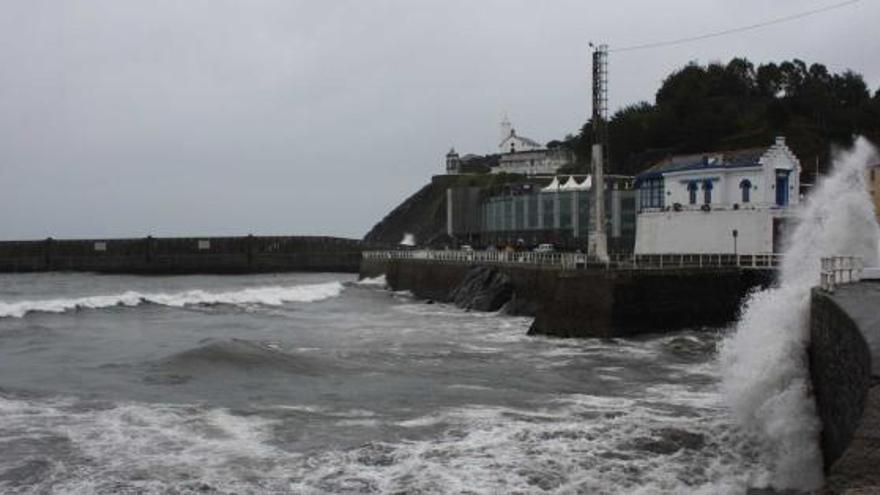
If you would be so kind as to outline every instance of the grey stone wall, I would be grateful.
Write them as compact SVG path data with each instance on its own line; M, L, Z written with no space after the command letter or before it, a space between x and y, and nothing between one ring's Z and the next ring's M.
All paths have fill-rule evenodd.
M880 303L880 284L869 282L842 286L833 295L814 288L811 299L809 365L818 412L823 426L821 442L827 474L826 493L880 493L880 386L877 374L878 356L875 344L880 336L877 307Z
M771 272L728 269L716 271L696 270L606 270L602 269L562 270L547 267L498 265L491 268L502 273L514 290L506 308L510 313L536 317L529 333L565 337L611 337L672 330L683 328L726 324L736 319L741 300L753 286L769 284L772 278ZM373 277L384 273L391 288L395 290L408 290L418 297L452 303L457 289L475 268L464 264L419 260L364 260L361 269L361 277Z
M57 271L84 271L108 273L174 274L179 273L236 273L305 271L358 272L364 244L357 240L328 237L275 237L243 236L231 237L109 239L18 241L0 242L0 272Z

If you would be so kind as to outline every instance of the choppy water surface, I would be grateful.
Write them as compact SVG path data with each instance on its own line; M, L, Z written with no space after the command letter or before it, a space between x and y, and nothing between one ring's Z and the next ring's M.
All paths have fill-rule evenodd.
M118 492L375 493L738 493L767 481L760 455L734 428L719 394L714 346L721 336L713 330L627 340L566 340L526 337L530 319L493 314L467 313L450 306L429 304L336 274L223 277L139 277L74 274L0 275L0 492L114 493Z

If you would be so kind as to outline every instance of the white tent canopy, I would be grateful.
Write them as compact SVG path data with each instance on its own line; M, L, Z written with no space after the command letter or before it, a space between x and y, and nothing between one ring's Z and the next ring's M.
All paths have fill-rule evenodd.
M560 190L560 185L558 179L558 177L554 177L551 183L547 186L541 189L541 192L556 192Z
M568 176L568 178L562 185L560 182L558 176L553 178L553 181L547 186L541 189L541 192L558 192L581 191L586 191L592 188L592 175L587 175L585 180L580 183L578 183L574 176Z

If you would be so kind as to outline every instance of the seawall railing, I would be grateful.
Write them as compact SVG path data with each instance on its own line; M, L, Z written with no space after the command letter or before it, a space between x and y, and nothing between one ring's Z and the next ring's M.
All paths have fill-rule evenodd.
M821 258L820 288L828 292L833 292L840 285L858 282L861 280L864 267L862 258L853 256L833 256Z
M606 262L601 262L583 253L555 252L547 253L495 251L435 250L386 250L384 251L364 251L363 258L367 260L422 260L455 263L477 263L544 266L566 269L597 268L618 269L729 268L754 269L775 269L781 263L781 256L777 254L678 254L634 255L614 256Z

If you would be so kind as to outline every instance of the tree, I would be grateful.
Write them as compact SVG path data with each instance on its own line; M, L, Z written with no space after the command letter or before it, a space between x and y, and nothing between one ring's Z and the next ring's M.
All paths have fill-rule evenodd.
M861 75L851 71L833 74L822 64L808 64L798 59L756 66L745 58L734 58L726 64L712 63L705 66L692 62L666 76L657 91L653 103L641 102L621 108L609 120L610 170L616 173L636 174L663 156L674 153L711 151L739 147L766 146L777 135L786 135L791 146L804 163L814 163L818 156L824 169L827 165L830 144L847 144L856 133L880 140L880 89L871 94ZM591 122L587 122L577 136L566 138L562 143L575 152L579 168L589 163L592 138Z

